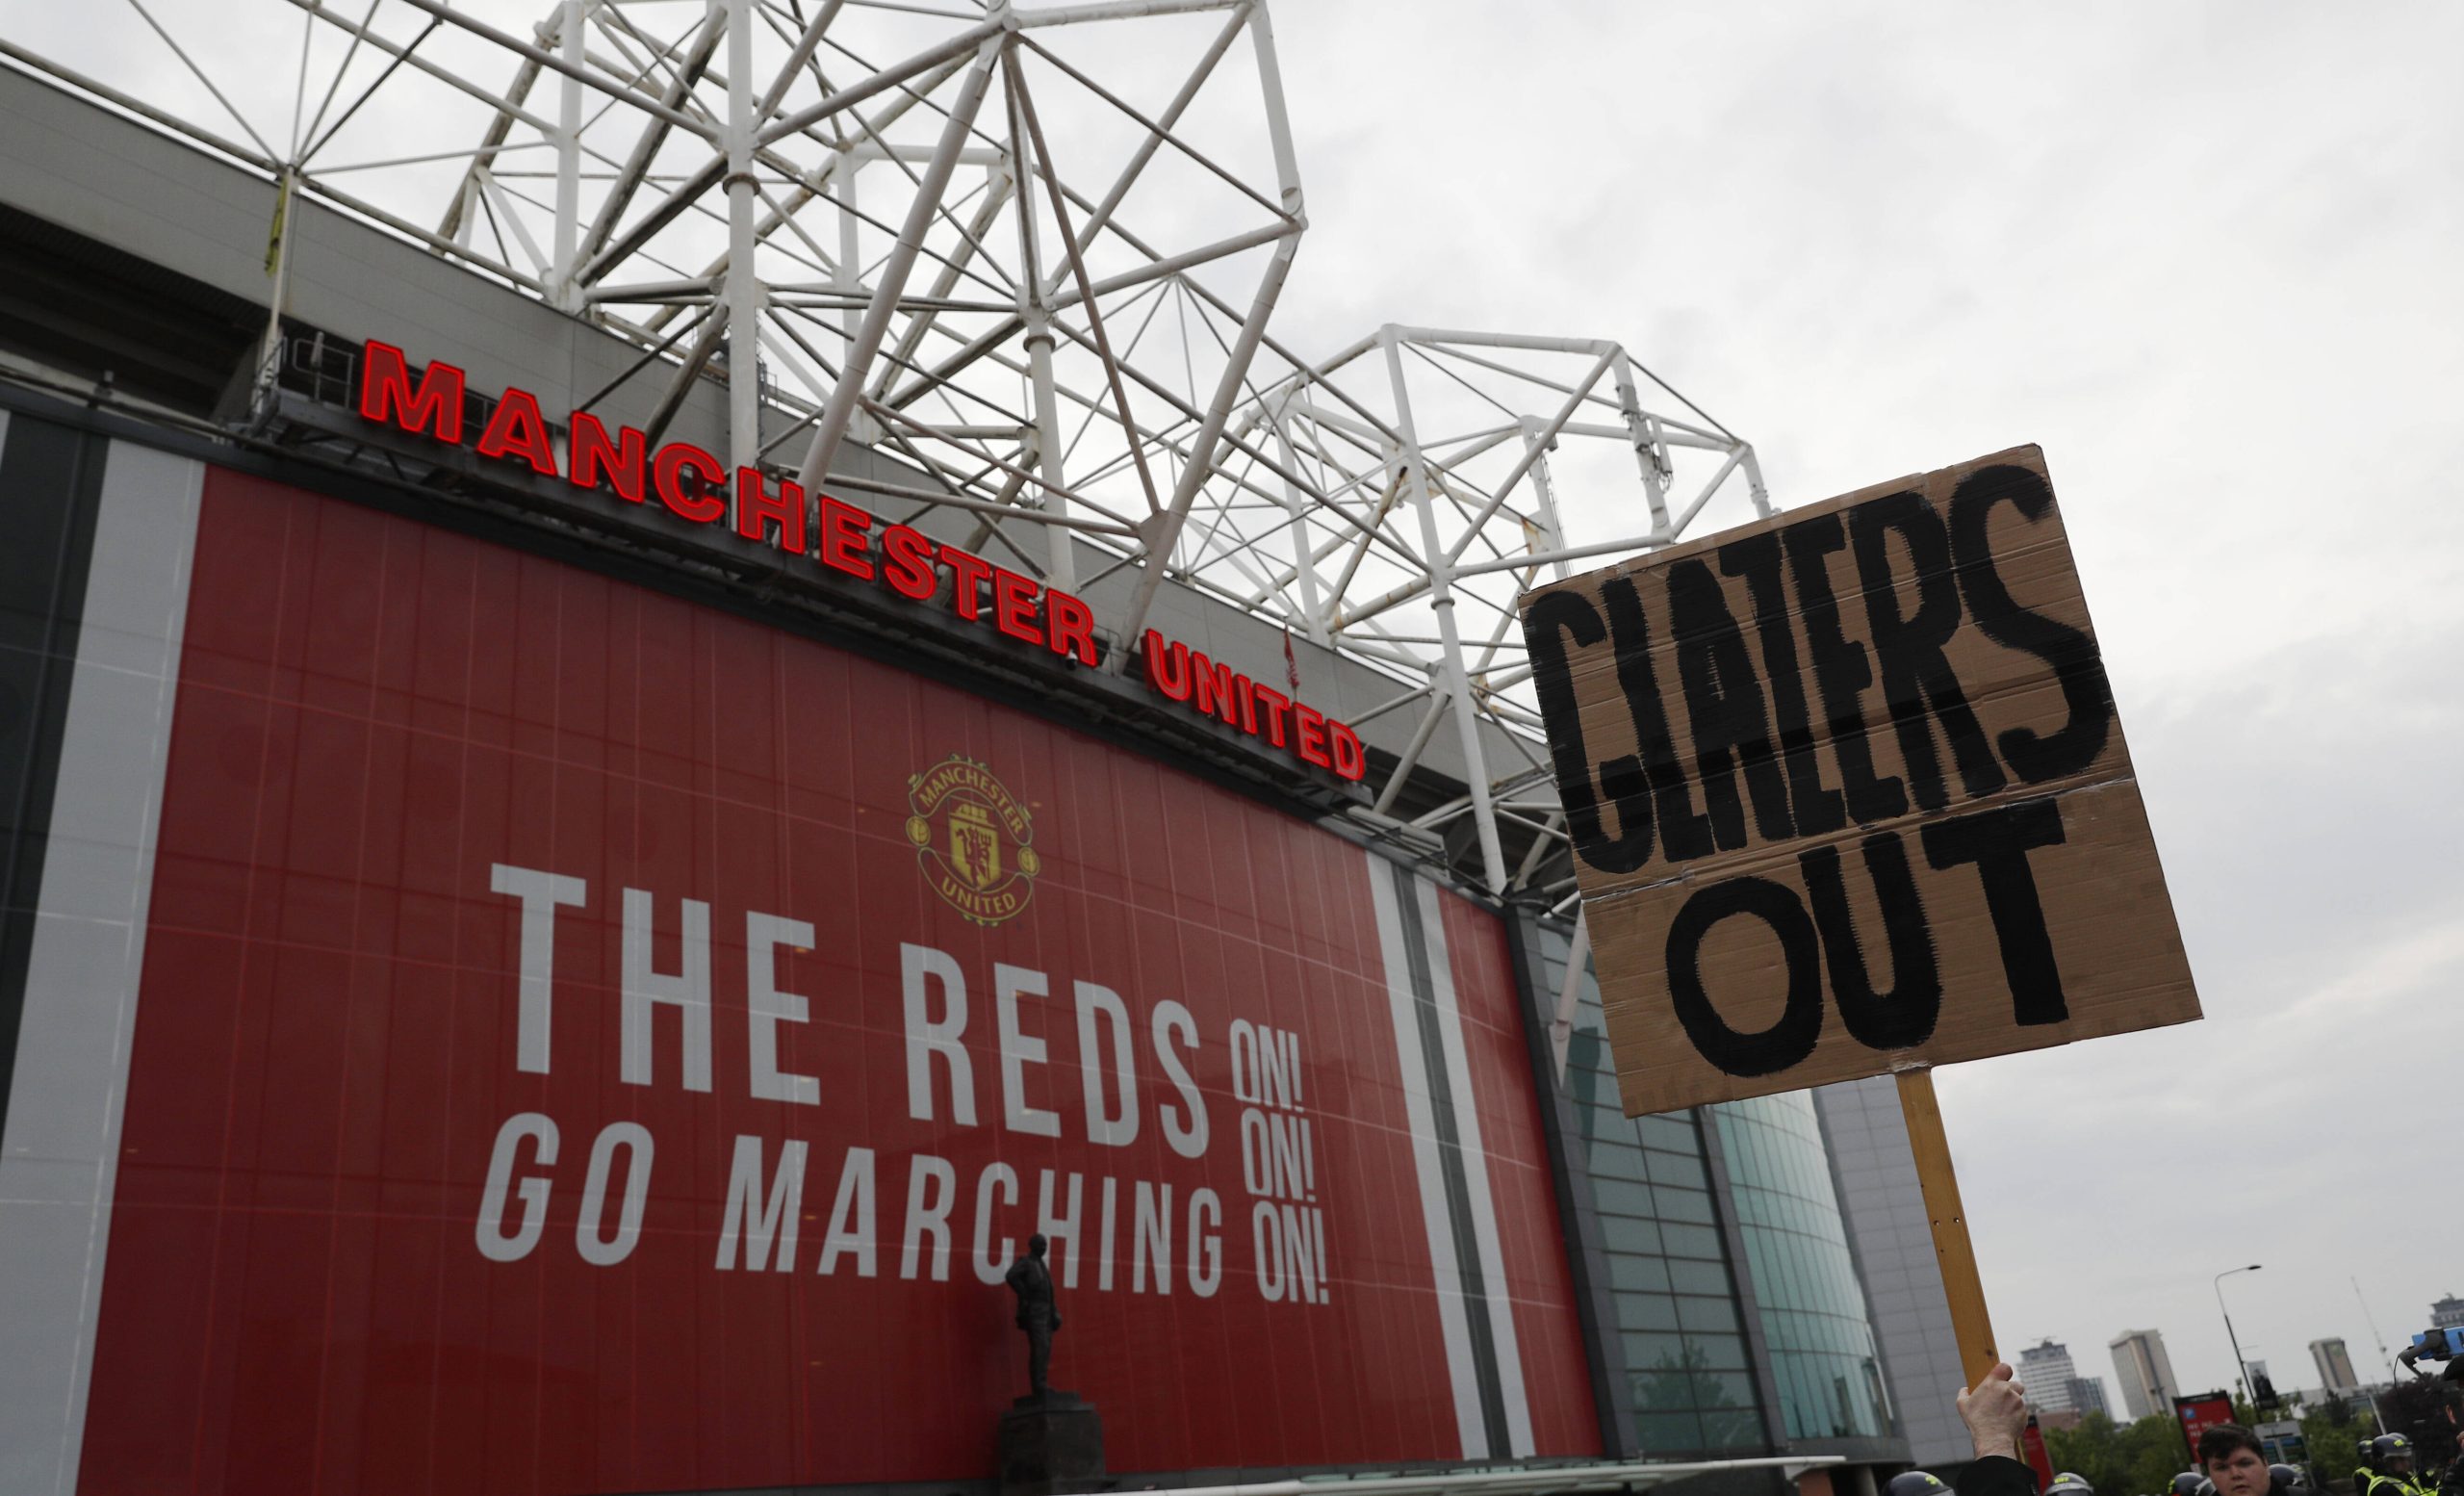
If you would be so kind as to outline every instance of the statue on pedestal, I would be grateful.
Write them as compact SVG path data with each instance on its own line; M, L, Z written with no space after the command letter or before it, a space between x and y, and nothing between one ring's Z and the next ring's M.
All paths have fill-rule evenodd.
M1046 1262L1047 1239L1040 1232L1030 1237L1026 1251L1007 1270L1006 1282L1016 1298L1015 1323L1028 1336L1031 1396L1041 1400L1048 1392L1047 1376L1054 1334L1063 1323L1057 1309L1053 1280Z
M1002 1496L1073 1496L1109 1490L1114 1483L1105 1478L1102 1421L1093 1406L1073 1392L1052 1389L1047 1382L1053 1337L1061 1326L1045 1235L1031 1236L1026 1251L1007 1271L1005 1281L1015 1297L1015 1324L1028 1335L1030 1394L1016 1399L1002 1415L999 1435Z

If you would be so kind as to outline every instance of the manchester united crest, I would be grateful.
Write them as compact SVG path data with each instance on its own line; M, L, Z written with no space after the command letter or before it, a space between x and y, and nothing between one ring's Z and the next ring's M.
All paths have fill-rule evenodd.
M921 774L911 777L911 816L905 830L918 853L919 865L936 892L969 920L988 926L1005 922L1026 907L1040 864L1032 842L1033 828L1028 812L982 763L954 755Z

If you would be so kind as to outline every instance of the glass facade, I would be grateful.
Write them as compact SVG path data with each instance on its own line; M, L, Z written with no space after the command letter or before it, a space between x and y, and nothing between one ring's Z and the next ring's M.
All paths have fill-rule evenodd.
M1568 1085L1576 1109L1604 1246L1604 1270L1610 1287L1641 1448L1651 1457L1754 1454L1766 1448L1762 1422L1696 1113L1626 1119L1606 1045L1597 987L1587 972L1569 1051ZM1543 934L1549 994L1559 991L1569 941L1553 930Z
M1882 1436L1890 1432L1892 1423L1867 1308L1854 1265L1811 1095L1802 1092L1726 1103L1707 1109L1720 1129L1720 1140L1787 1436L1792 1440Z

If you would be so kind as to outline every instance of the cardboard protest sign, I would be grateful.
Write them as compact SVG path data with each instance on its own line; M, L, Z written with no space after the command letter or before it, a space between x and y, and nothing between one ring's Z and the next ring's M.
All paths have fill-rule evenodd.
M1637 1115L2195 1019L2200 1009L2042 455L2033 446L1848 495L1531 591L1521 605L1627 1110Z

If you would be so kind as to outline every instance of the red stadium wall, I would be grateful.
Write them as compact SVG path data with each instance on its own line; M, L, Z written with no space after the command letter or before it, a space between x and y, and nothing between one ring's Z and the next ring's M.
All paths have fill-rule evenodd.
M1571 1301L1567 1245L1550 1174L1540 1114L1504 928L1496 917L1462 898L1440 895L1455 987L1460 998L1467 1061L1482 1125L1507 1289L1527 1373L1548 1391L1535 1391L1529 1412L1539 1446L1600 1453L1600 1437L1578 1320L1563 1307Z
M1391 871L1339 838L1136 754L866 658L579 569L219 470L205 478L84 1443L84 1491L603 1492L988 1479L996 1416L1024 1385L1023 1348L997 1271L1049 1216L1064 1316L1053 1375L1103 1411L1113 1471L1172 1473L1600 1452L1502 925L1466 900L1435 895L1465 1065L1501 1262L1485 1265L1528 1431L1500 1446L1467 1421L1463 1346L1447 1328L1424 1209L1438 1147L1413 1131L1391 947L1372 884ZM685 931L706 920L706 993Z

